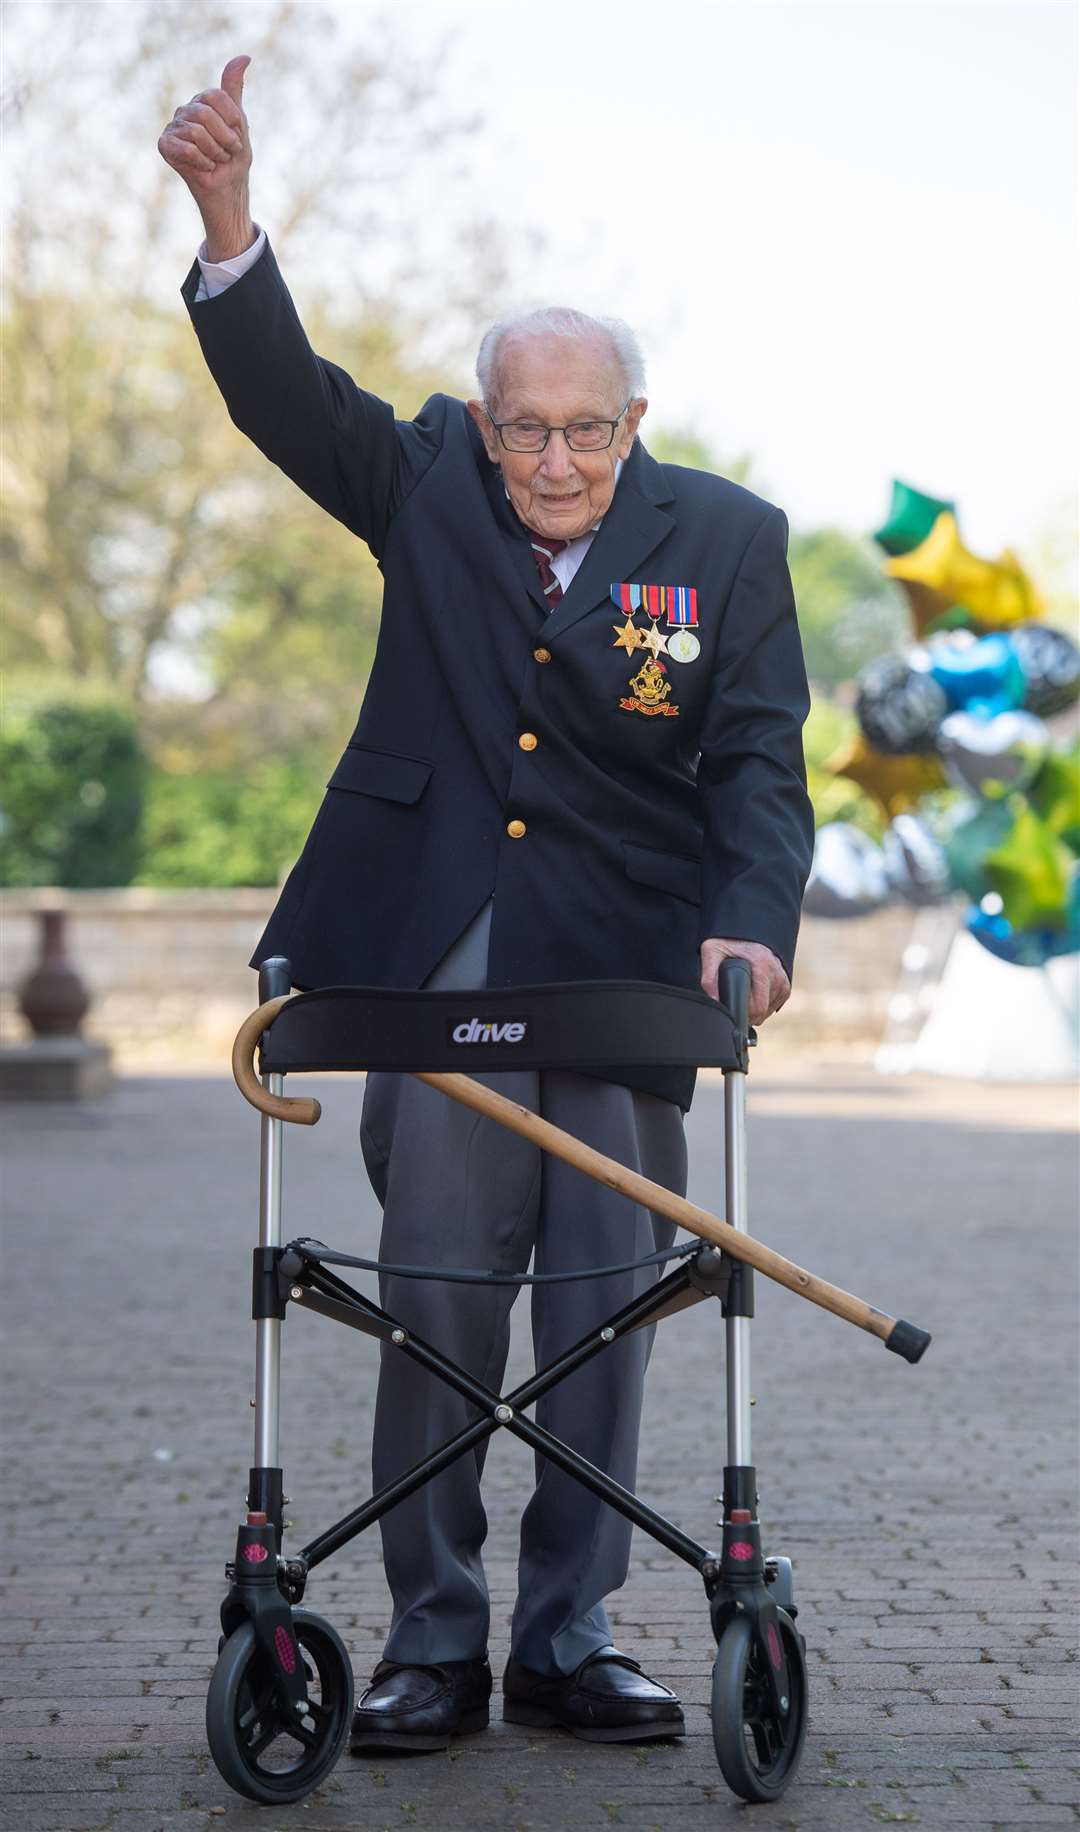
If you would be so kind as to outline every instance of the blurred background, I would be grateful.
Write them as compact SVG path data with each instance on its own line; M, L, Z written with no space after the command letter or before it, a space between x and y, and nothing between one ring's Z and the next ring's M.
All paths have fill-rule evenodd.
M19 996L42 957L74 963L92 1001L82 1028L127 1070L221 1065L236 1024L255 999L246 959L352 727L374 648L381 580L365 548L312 505L235 432L204 367L178 291L203 232L192 200L155 149L171 113L246 51L254 214L269 234L313 344L408 416L434 388L472 392L472 355L488 321L514 307L559 301L626 316L641 332L650 369L645 441L656 457L721 471L783 506L814 705L806 736L811 793L825 840L808 896L795 995L769 1046L975 1075L1006 1073L993 1037L972 1040L992 972L998 1009L1031 1016L1032 1049L1009 1061L1015 1075L1066 1074L1075 1007L1077 795L1075 8L1057 4L601 4L552 0L540 18L489 0L215 6L211 0L14 1L4 12L3 537L6 703L0 755L4 1042L17 1050L31 1033Z

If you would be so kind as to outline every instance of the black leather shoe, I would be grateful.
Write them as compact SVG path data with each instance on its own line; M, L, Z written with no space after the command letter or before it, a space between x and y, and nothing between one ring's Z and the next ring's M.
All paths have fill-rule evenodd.
M379 1751L424 1752L446 1749L452 1736L477 1732L488 1726L492 1676L487 1658L426 1665L405 1665L384 1660L378 1664L354 1714L349 1753L356 1754Z
M647 1677L637 1663L624 1655L599 1653L587 1657L571 1675L542 1676L510 1657L504 1677L504 1720L538 1728L561 1727L583 1740L595 1742L641 1741L685 1735L685 1723L679 1700L672 1691Z

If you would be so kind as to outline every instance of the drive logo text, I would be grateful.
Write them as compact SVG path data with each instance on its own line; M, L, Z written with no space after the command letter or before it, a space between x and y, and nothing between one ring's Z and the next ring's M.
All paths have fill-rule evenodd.
M454 1024L450 1028L450 1041L455 1044L517 1044L527 1040L528 1022L519 1020L499 1022L482 1020L474 1017Z

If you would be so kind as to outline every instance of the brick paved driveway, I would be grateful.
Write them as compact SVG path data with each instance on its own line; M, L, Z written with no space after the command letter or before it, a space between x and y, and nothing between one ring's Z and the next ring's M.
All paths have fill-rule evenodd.
M751 1086L751 1216L756 1233L817 1271L936 1332L926 1361L912 1370L870 1338L759 1281L755 1421L767 1548L793 1556L813 1684L811 1732L800 1778L780 1804L754 1810L754 1825L791 1828L1072 1826L1078 1823L1076 1609L1069 1589L1076 1503L1076 1169L1059 1094L878 1081L858 1069L829 1075L765 1066ZM706 1608L693 1574L639 1538L634 1573L613 1609L621 1645L683 1693L690 1732L684 1744L609 1749L502 1725L427 1759L344 1762L313 1799L290 1809L256 1809L231 1796L208 1761L201 1721L222 1583L250 1461L251 1324L247 1321L257 1121L223 1079L145 1079L96 1107L7 1109L5 1274L9 1335L5 1436L18 1529L9 1559L2 1711L10 1824L23 1832L184 1832L189 1828L499 1828L711 1828L746 1823L715 1768L706 1707L711 1651ZM314 1317L288 1324L283 1446L299 1542L365 1490L375 1350ZM720 1309L705 1304L661 1329L650 1381L640 1491L709 1543L723 1449ZM289 1137L287 1229L371 1251L378 1214L358 1174L356 1084L325 1083L323 1125ZM360 1677L376 1659L387 1608L373 1536L318 1570L306 1599L344 1633ZM513 1588L516 1517L530 1477L525 1447L499 1437L488 1460L489 1570L495 1606L494 1666L501 1668ZM693 1196L719 1209L719 1087L704 1085L692 1113ZM514 1368L526 1365L523 1308Z

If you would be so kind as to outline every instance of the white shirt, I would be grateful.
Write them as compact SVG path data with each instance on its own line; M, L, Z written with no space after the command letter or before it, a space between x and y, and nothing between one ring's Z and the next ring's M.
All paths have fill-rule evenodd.
M258 231L256 239L251 246L240 254L218 263L209 261L205 254L206 244L205 239L197 251L197 259L202 275L195 296L195 303L214 298L236 282L257 260L266 246L266 232L255 225ZM565 593L586 556L600 522L570 542L552 561L552 569ZM615 477L617 485L624 461L620 459L616 462Z

